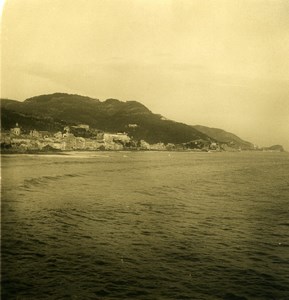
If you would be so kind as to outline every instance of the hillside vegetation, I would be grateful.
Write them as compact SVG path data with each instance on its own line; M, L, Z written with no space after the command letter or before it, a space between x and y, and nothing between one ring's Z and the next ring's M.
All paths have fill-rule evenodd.
M199 125L195 125L194 128L210 137L215 139L222 143L230 145L232 147L239 147L242 149L253 149L254 147L255 146L251 143L243 140L234 134L218 128L212 128L204 126Z
M109 132L126 132L137 140L142 139L150 143L155 143L160 142L177 144L199 139L208 140L213 140L205 134L190 126L185 124L163 119L161 115L155 114L139 102L135 101L128 101L124 102L114 99L108 99L102 102L97 99L82 96L59 93L43 95L27 99L23 102L12 100L2 99L1 104L2 128L9 129L12 125L12 119L14 124L18 122L20 126L28 128L47 130L57 129L62 124L88 124L93 128ZM129 127L129 124L136 124L138 127Z

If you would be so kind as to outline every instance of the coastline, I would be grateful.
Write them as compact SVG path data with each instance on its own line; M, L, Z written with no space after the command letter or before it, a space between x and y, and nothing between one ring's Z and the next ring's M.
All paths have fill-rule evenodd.
M68 156L73 154L86 153L137 153L142 152L157 153L161 152L174 153L206 153L210 154L215 153L288 153L288 151L260 151L256 150L228 151L223 150L221 151L212 150L198 149L176 150L156 150L134 149L112 150L58 150L48 151L34 150L36 151L30 150L24 151L10 150L12 149L6 150L1 149L0 156L13 155L55 155Z

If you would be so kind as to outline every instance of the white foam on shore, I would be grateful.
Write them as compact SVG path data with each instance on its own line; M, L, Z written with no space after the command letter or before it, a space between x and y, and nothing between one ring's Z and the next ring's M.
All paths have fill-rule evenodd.
M110 157L109 155L105 154L97 154L89 152L61 152L61 154L51 154L47 153L27 154L1 154L1 157L34 157L45 158L49 157L54 158L83 158L90 158L103 157L107 158Z
M63 154L62 157L81 158L89 158L102 157L106 157L106 158L110 157L110 156L106 154L102 154L98 153L98 154L91 152L63 152L64 156Z

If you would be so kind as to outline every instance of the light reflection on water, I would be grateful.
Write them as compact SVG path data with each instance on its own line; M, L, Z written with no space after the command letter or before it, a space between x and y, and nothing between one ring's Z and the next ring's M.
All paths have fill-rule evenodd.
M289 245L288 241L289 217L288 207L289 195L289 157L287 153L233 153L121 152L91 153L45 156L2 156L3 189L2 194L2 299L78 299L287 299L289 287Z

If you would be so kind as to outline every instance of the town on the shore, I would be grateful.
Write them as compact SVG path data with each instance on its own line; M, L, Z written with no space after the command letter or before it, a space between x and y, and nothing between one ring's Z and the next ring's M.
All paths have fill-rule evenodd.
M171 143L165 144L162 142L151 144L143 140L135 140L126 133L124 132L110 133L90 128L90 125L82 124L70 126L65 126L62 131L54 132L34 130L23 130L17 122L15 126L7 131L1 132L1 148L2 152L35 152L72 151L90 151L105 150L109 151L134 150L153 150L157 151L174 150L179 150L210 151L208 150L219 151L225 150L226 145L220 145L216 142L203 140L198 140L191 142L176 145ZM128 124L128 127L134 128L138 126L137 124Z
M179 144L167 143L160 142L151 144L143 140L136 140L131 136L124 132L111 133L91 128L89 125L84 124L65 126L62 131L54 132L35 130L24 130L18 123L9 130L1 131L1 149L2 153L19 153L42 152L80 151L120 151L124 150L159 151L197 151L209 152L232 151L242 151L241 148L233 143L219 143L213 140L206 140L200 139ZM135 128L139 126L136 124L128 124L128 127ZM253 150L263 150L256 146Z

